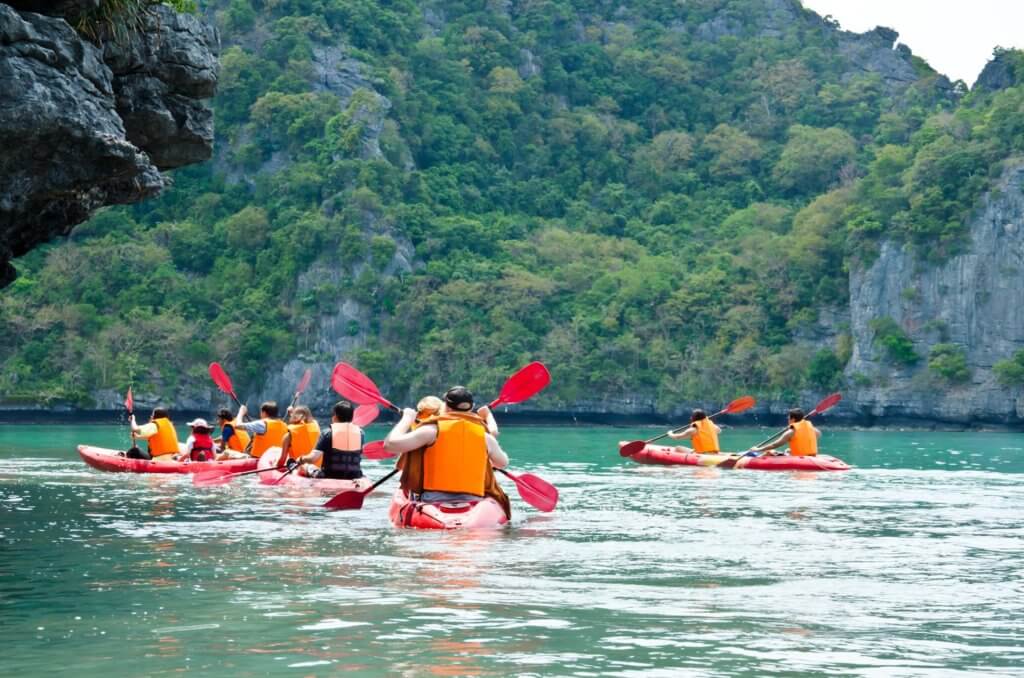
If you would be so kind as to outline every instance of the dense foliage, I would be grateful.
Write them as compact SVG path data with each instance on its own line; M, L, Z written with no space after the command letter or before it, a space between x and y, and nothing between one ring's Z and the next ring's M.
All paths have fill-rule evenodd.
M366 341L353 359L396 394L458 381L490 391L511 369L537 357L555 373L549 403L654 394L662 406L689 399L731 397L740 389L779 394L840 385L850 339L824 350L799 339L817 324L818 308L847 304L847 261L868 256L881 237L905 238L929 256L944 257L961 245L965 218L1005 156L1024 149L1024 86L959 98L919 59L918 81L899 90L842 56L834 27L800 9L800 20L771 24L767 3L756 0L609 3L554 0L506 5L475 0L426 3L400 0L232 0L210 7L225 40L216 117L219 138L216 161L176 172L176 187L153 203L101 213L65 243L34 252L17 263L21 278L0 297L0 390L8 399L85 401L96 388L123 386L132 373L143 389L169 397L214 358L225 362L242 383L258 384L267 369L292 356L332 362L316 345L317 330L348 299L369 312L345 316L343 332ZM896 361L910 362L912 353L889 326L880 340ZM339 69L351 75L343 87L328 82Z

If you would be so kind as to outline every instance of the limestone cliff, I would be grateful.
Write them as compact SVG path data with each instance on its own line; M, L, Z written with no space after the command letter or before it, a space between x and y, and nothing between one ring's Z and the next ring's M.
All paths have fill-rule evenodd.
M81 3L18 3L0 5L0 149L0 256L0 288L12 281L15 273L8 261L55 237L67 234L101 206L136 202L154 195L170 183L162 171L209 159L213 142L213 113L205 100L214 95L217 71L217 34L195 16L181 15L164 6L154 6L143 26L123 44L108 40L101 47L84 39L69 25L62 12L74 11Z
M1009 161L999 183L985 196L970 222L970 243L967 252L936 266L920 260L909 247L891 242L883 244L880 255L870 265L852 268L850 279L850 309L854 351L845 373L853 385L846 402L846 412L868 418L880 417L919 418L961 424L1014 424L1024 419L1024 397L997 384L992 371L993 364L1024 348L1024 183L1024 160ZM920 360L911 366L896 366L890 363L876 340L871 321L891 317L909 337ZM927 356L936 343L954 344L964 350L971 375L964 383L948 384L929 371Z

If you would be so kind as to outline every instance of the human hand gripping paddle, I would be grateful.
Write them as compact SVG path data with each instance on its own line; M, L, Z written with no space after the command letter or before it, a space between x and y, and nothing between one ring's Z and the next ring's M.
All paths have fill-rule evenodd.
M816 415L823 413L838 403L842 398L841 393L835 393L828 396L818 403L814 409L803 418L808 419ZM732 457L718 464L715 468L727 469L731 469L735 467L740 460L747 458L758 458L762 453L753 453L753 448L746 453ZM791 427L787 426L753 447L756 448L766 444L784 434Z
M491 409L501 405L523 402L547 386L551 378L543 364L536 362L525 366L507 380L497 399L490 404ZM342 395L356 402L375 402L397 412L398 408L381 396L375 384L366 376L347 363L340 363L336 366L331 384ZM552 511L557 502L557 489L533 474L514 475L499 468L499 470L515 482L523 500L542 511ZM395 469L366 490L341 492L324 505L330 510L348 510L361 508L365 497L400 470Z
M711 415L707 419L712 419L723 414L735 414L743 412L753 407L756 403L755 399L750 396L743 396L732 401L723 409ZM638 440L630 442L620 447L620 455L624 457L630 457L640 452L649 444L657 441L670 435L666 433L647 440ZM686 430L692 423L692 422L671 431L677 433Z

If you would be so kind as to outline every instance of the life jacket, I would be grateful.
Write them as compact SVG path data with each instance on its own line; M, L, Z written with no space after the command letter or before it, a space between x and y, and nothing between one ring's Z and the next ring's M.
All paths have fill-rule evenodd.
M177 454L180 452L177 435L173 425L170 420L164 417L160 417L153 420L153 422L157 427L157 433L152 436L147 440L149 452L151 457L155 457L168 454Z
M258 458L268 449L272 447L281 447L284 436L288 430L287 425L279 419L265 419L267 429L265 434L254 434L251 455Z
M193 431L192 435L193 439L193 444L190 456L191 461L211 461L213 457L213 441L212 436L208 433L198 433Z
M427 420L436 425L438 430L436 441L425 449L423 468L423 491L436 491L484 496L486 470L490 466L485 435L487 426L480 417L472 413L450 412Z
M240 452L244 452L250 443L250 438L247 432L235 426L231 426L232 435L226 442L226 447L228 449ZM223 437L223 427L222 429L222 439Z
M289 457L296 459L307 454L315 447L320 435L320 427L316 421L302 424L293 424L287 426L288 431L291 435L289 450Z
M789 439L790 454L794 456L817 456L817 437L813 425L805 419L791 425L790 428L794 431L793 436Z
M407 494L411 493L417 496L423 492L424 466L424 455L427 448L422 448L402 454L395 466L401 469L400 486ZM494 498L502 507L507 518L511 519L511 503L507 495L502 489L490 464L486 466L484 496ZM417 421L411 426L413 430L429 422L432 417L426 417Z
M321 461L325 477L351 480L363 477L361 466L362 448L362 429L353 423L331 423L331 449L323 454Z
M720 451L717 432L714 424L709 418L705 418L693 422L690 424L696 428L696 432L691 439L694 450L699 453L716 453Z

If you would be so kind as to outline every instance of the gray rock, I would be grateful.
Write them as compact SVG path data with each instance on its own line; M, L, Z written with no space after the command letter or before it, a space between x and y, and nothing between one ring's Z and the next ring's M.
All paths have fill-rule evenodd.
M14 272L8 261L53 238L64 235L103 205L134 203L157 194L168 182L159 171L208 158L212 147L212 116L208 107L198 100L212 96L216 80L215 35L193 17L176 15L165 7L157 9L147 30L137 34L130 49L100 48L81 38L64 19L17 11L8 4L0 4L0 131L0 147L26 151L0 154L0 288L13 280ZM79 3L49 3L49 10L83 6Z
M884 244L879 257L869 266L850 270L850 304L854 351L845 373L853 381L855 374L872 378L872 386L853 388L849 403L864 415L916 417L962 423L1020 423L1024 397L999 385L992 372L992 365L1024 347L1024 198L1024 161L1010 164L996 187L983 199L970 225L970 250L936 267L918 260L909 247L890 242ZM869 322L882 317L892 317L909 336L922 360L916 366L897 368L888 364L874 342ZM935 381L928 373L926 358L932 345L942 342L964 346L972 377L967 384L950 387Z
M1014 86L1017 81L1017 74L1008 53L1000 53L988 62L976 81L974 88L984 91L992 92L999 91Z

